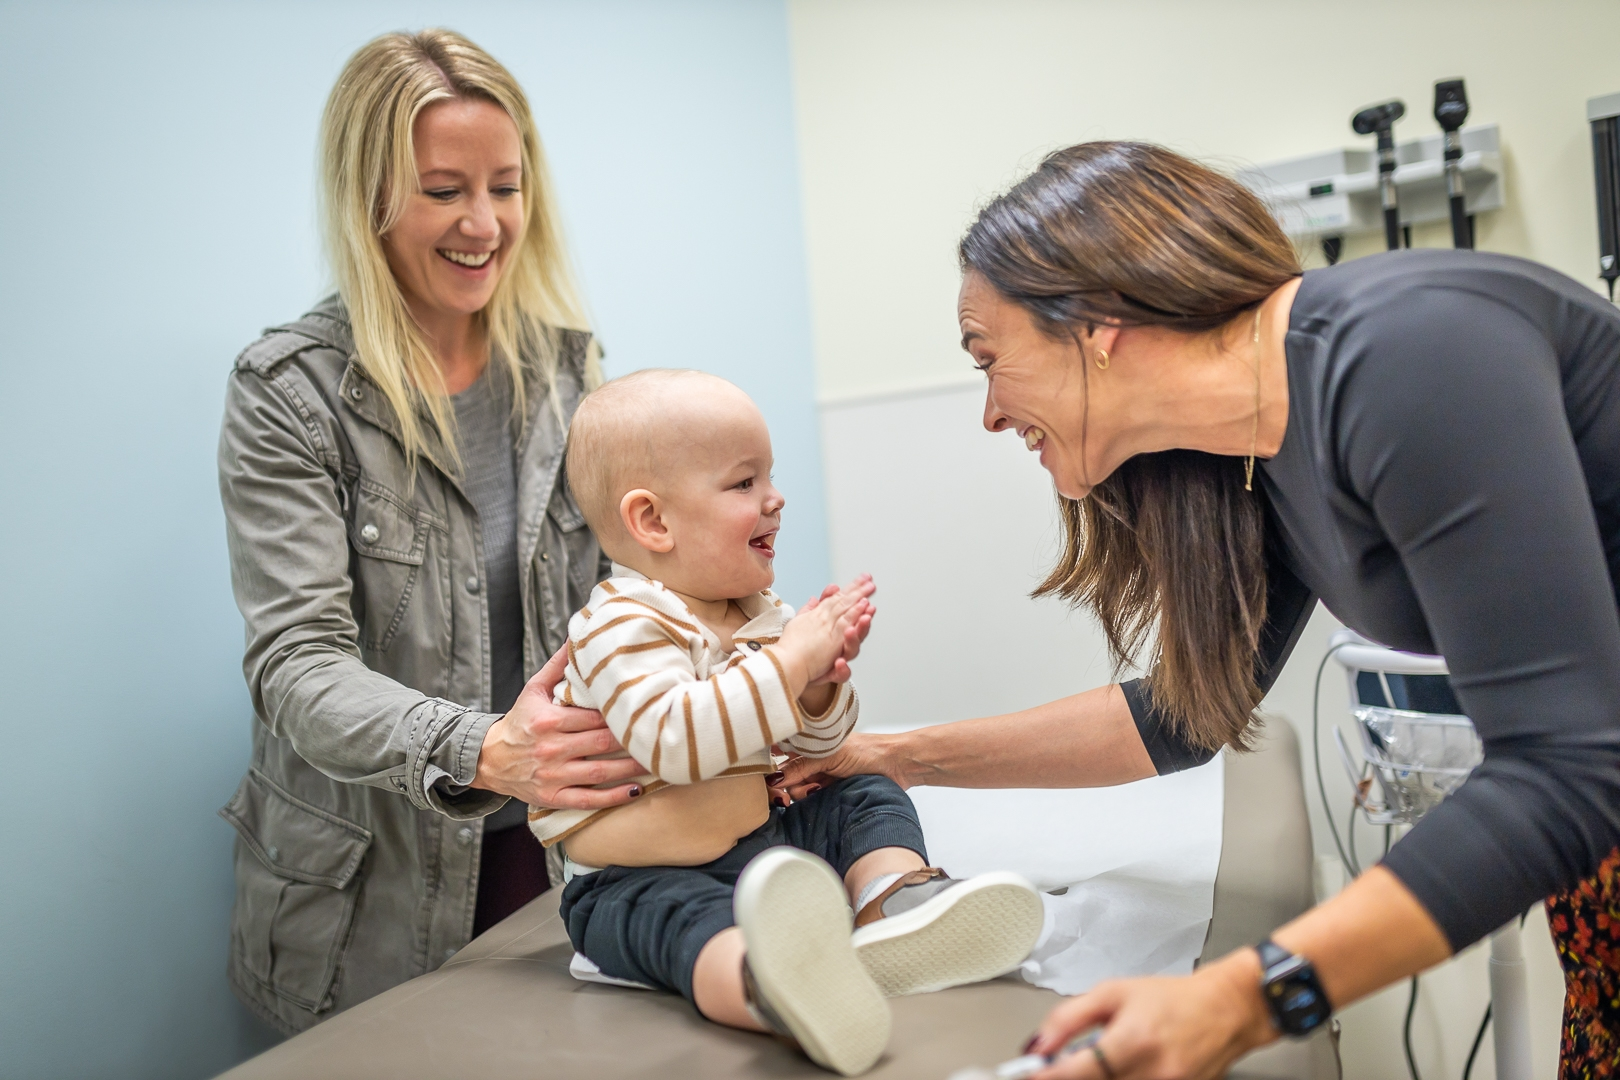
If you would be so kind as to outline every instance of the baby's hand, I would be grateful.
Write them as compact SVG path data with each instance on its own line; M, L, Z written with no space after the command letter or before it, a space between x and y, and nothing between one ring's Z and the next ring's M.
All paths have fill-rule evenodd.
M780 641L774 646L787 666L792 696L798 697L807 687L820 682L843 681L849 677L848 662L856 654L869 629L875 609L868 599L876 589L869 575L862 575L844 589L830 587L804 607L787 625Z
M865 616L851 630L846 631L844 651L825 674L811 681L811 687L847 682L851 675L849 665L856 659L869 632L875 613L875 606L868 602ZM837 585L828 585L819 596L811 599L800 610L801 614L816 607L824 600L839 594L842 590ZM857 577L850 587L869 585L873 582L870 574L862 574Z

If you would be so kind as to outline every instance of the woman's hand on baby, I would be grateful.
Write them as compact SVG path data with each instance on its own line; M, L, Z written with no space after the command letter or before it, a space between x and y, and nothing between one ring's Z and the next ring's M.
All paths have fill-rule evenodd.
M792 801L800 800L841 778L858 775L887 775L904 789L912 784L899 768L900 763L891 750L887 735L853 732L830 755L813 758L794 756L784 763L780 774L771 778L773 790L780 790Z
M862 575L841 590L831 587L809 603L789 621L779 642L774 646L788 667L794 697L816 683L848 679L848 654L858 652L875 612L868 599L876 589L869 575Z
M811 680L807 686L842 683L848 681L851 673L849 666L857 657L870 629L877 608L868 601L864 616L845 629L843 650L824 674ZM811 598L800 610L801 615L818 607L824 602L842 594L845 590L835 585L828 585L819 596ZM876 590L870 574L861 574L851 584L850 589L865 588L867 598Z
M640 794L640 787L625 782L645 771L633 758L586 760L621 748L598 711L554 705L552 697L567 664L566 649L560 649L524 688L511 710L489 727L482 745L472 786L521 799L532 805L556 809L596 809L621 805ZM601 783L618 786L598 788Z

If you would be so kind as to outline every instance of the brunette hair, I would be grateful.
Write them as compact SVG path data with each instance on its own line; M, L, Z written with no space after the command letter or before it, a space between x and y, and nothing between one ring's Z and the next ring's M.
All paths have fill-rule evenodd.
M1092 142L1054 152L1029 176L984 207L960 243L959 263L1030 313L1037 327L1054 338L1078 342L1078 331L1099 324L1161 326L1194 335L1226 327L1302 271L1294 248L1263 203L1239 182L1162 147L1130 142ZM1093 610L1101 622L1117 672L1133 662L1151 636L1154 644L1146 678L1155 708L1178 736L1203 749L1248 748L1253 710L1261 700L1255 661L1266 610L1264 507L1257 493L1244 491L1241 465L1231 458L1184 449L1134 456L1077 501L1059 496L1065 550L1034 596L1055 595Z

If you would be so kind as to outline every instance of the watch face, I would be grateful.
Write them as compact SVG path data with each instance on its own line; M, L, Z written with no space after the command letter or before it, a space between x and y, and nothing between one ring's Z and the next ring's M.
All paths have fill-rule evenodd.
M1279 999L1280 1010L1287 1019L1289 1027L1294 1030L1305 1031L1315 1027L1323 1018L1318 1007L1322 999L1310 986L1294 985L1284 987L1284 992Z
M1282 1033L1296 1036L1308 1033L1331 1015L1331 1008L1321 991L1313 969L1300 957L1291 958L1270 971L1264 989L1276 1025Z

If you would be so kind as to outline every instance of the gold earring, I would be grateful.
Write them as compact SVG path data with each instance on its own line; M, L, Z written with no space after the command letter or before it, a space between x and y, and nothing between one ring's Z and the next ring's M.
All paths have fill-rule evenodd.
M1095 364L1099 370L1107 370L1110 365L1110 358L1107 351L1100 348L1096 350Z

